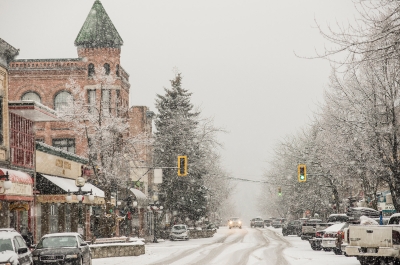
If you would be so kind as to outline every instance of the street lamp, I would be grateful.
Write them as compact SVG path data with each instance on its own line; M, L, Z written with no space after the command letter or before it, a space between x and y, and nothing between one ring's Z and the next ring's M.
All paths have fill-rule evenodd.
M147 207L147 209L152 211L153 213L153 234L154 236L153 243L158 243L156 235L157 231L157 219L156 215L158 212L162 212L163 208L163 206L160 206L158 201L154 203L150 203Z
M9 181L9 177L8 170L5 175L0 175L0 190L1 188L2 192L0 192L0 194L4 194L6 191L7 190L11 189L12 187L12 183L10 179ZM6 180L3 180L4 179Z
M78 233L83 234L83 229L82 210L82 203L84 198L83 195L89 194L89 202L93 202L95 198L92 192L92 188L90 191L83 191L82 188L85 184L86 180L82 177L78 177L75 182L75 184L78 188L78 192L71 192L68 188L68 193L66 196L66 200L69 204L72 200L72 194L75 194L79 203L78 210Z

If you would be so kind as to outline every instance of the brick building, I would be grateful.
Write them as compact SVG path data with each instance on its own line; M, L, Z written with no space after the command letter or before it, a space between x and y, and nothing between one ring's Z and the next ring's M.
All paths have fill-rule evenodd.
M71 91L66 86L72 77L85 92L88 104L96 104L100 106L100 102L107 103L111 112L117 109L116 105L129 107L129 77L120 64L121 48L123 41L103 7L100 1L96 0L93 5L75 41L77 49L78 58L56 59L18 59L9 63L9 100L34 100L57 111L67 103L68 98L72 96ZM81 141L69 125L64 122L47 122L36 125L36 139L49 145L83 156L87 157L87 141ZM112 75L116 81L112 86L102 87L94 80L94 74L102 70L107 75Z
M67 104L73 94L68 85L72 78L81 89L88 107L93 106L116 115L126 117L130 127L129 136L143 135L143 137L152 137L151 124L154 113L142 106L129 108L129 94L130 88L129 75L120 64L121 49L123 41L99 0L95 1L84 23L75 40L75 45L77 49L77 58L51 59L19 59L10 61L8 65L8 97L10 101L23 101L28 100L37 102L57 111ZM60 121L35 123L34 136L36 140L50 146L75 154L84 158L88 158L89 148L86 140L73 129L70 124ZM142 171L132 170L130 177L132 184L134 197L138 202L138 210L132 220L132 225L143 231L145 226L144 210L147 204L148 188L152 178L152 171L146 168L146 174L142 175ZM152 149L145 145L140 146L139 159L131 166L140 169L152 165ZM96 74L101 72L107 76L112 77L115 81L112 85L102 86L96 79ZM45 206L55 202L42 200L41 204ZM53 177L64 178L68 177L58 174ZM129 189L124 188L129 194ZM139 187L133 187L140 183Z

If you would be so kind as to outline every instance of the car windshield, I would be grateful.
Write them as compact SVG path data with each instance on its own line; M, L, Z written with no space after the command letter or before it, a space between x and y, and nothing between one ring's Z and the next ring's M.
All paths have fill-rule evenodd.
M231 221L239 221L239 218L232 218Z
M76 236L56 236L52 237L43 237L38 244L36 248L40 249L43 248L51 248L70 247L77 247L77 241L75 237Z
M1 239L0 237L0 252L2 251L6 251L8 250L13 251L13 247L12 244L11 239Z

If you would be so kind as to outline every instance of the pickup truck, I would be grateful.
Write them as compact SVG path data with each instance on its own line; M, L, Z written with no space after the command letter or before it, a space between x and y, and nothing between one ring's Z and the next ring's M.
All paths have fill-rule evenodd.
M316 232L317 231L325 229L329 225L325 224L324 223L323 227L320 227L320 224L322 224L322 220L320 219L311 219L302 224L301 239L304 240L308 240L314 237Z
M399 224L400 220L400 214L395 214L390 217L388 225L350 225L347 231L348 244L345 248L346 255L356 257L359 261L361 265L374 264L400 264L400 228Z

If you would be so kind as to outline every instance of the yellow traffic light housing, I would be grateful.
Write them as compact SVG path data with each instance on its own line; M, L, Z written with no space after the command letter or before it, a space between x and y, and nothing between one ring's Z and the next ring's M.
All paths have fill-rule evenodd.
M178 162L177 160L178 168L178 173L177 171L178 176L187 176L187 156L178 156Z
M306 165L304 164L299 164L298 167L298 182L306 182L307 175L306 172Z

